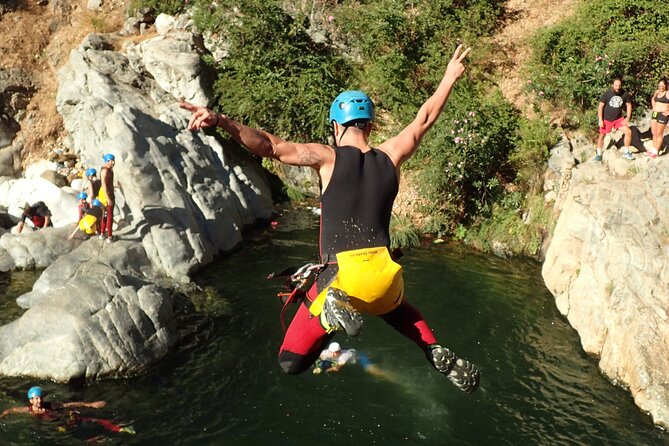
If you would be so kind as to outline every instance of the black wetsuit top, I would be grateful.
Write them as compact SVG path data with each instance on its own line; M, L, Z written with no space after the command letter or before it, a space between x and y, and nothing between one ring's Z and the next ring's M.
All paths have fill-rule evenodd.
M321 234L320 239L321 259L323 263L336 261L335 253L359 248L389 246L390 242L389 227L393 203L398 191L399 184L394 164L385 152L375 149L364 153L355 147L334 147L336 157L331 179L321 198ZM337 271L336 265L330 265L319 275L319 290L334 278Z
M91 181L90 182L92 186L92 197L91 199L97 198L99 194L99 192L101 188L101 182L100 178L95 180Z

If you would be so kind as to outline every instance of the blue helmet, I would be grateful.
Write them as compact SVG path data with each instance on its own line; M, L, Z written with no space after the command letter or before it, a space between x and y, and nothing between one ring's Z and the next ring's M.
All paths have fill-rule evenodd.
M77 194L77 199L81 200L82 199L87 199L87 193L82 191Z
M97 172L95 168L90 168L86 170L86 177L94 176L98 173Z
M115 160L115 156L113 154L109 153L108 153L103 156L103 160L106 162L107 162Z
M27 393L28 399L31 399L35 397L41 397L42 395L42 389L39 387L35 386L30 388Z
M345 91L337 96L330 107L329 118L329 122L335 121L341 125L345 125L353 121L361 120L372 121L374 118L374 106L372 101L367 94L361 91Z
M98 199L97 198L93 200L92 203L93 206L101 207L103 206L102 202Z

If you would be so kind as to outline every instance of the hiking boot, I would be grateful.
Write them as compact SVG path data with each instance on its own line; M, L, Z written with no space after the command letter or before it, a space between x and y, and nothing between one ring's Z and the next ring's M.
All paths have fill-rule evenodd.
M428 348L427 353L427 357L436 370L445 375L458 388L468 394L473 392L479 387L480 373L478 367L466 360L458 357L447 348L437 345L433 345Z
M329 327L328 331L345 331L348 336L356 336L360 333L363 323L362 315L350 304L347 294L341 290L336 288L330 287L327 292L322 312Z

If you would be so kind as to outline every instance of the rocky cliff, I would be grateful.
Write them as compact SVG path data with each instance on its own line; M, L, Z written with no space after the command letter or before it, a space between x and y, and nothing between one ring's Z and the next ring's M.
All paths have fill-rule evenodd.
M546 285L554 295L559 309L579 333L584 350L598 359L600 368L613 382L628 387L638 407L650 413L657 424L669 427L669 322L669 178L666 173L669 168L669 159L665 156L653 160L639 153L634 161L625 160L616 146L606 150L602 164L592 161L595 147L581 136L570 139L565 138L553 151L546 183L547 195L559 215L542 270Z
M88 35L59 71L56 104L68 134L63 142L65 149L77 155L84 167L100 168L103 153L115 154L116 209L115 214L117 241L108 244L96 239L67 241L72 226L63 222L76 218L74 187L37 187L46 180L2 179L0 186L5 206L16 211L18 203L41 194L49 206L73 217L53 215L57 227L26 234L5 233L0 240L0 264L5 267L47 267L30 292L17 300L27 310L21 318L0 328L0 374L29 375L65 381L136 373L168 353L178 338L170 284L187 282L190 273L241 242L241 230L247 225L269 218L273 211L270 193L260 168L249 158L233 155L212 135L186 130L189 115L176 105L180 97L201 105L208 105L207 72L201 61L202 48L191 30L187 16L180 21L169 20L158 35L116 47L121 43L118 35Z

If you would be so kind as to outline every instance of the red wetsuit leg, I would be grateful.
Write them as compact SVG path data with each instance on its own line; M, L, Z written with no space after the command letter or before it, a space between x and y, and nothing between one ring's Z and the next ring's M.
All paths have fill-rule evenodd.
M112 236L112 230L113 210L113 206L107 206L106 209L106 222L105 227L107 232L107 236L111 238Z
M77 417L77 421L86 422L96 423L104 428L109 431L115 432L119 432L121 430L122 426L105 419L86 417Z
M290 324L287 330L279 352L278 359L280 365L284 372L291 374L298 374L303 372L308 369L318 357L324 345L333 335L326 332L321 325L319 317L312 316L308 308L304 304L300 304L298 310Z
M429 345L438 343L432 331L418 310L409 304L405 300L395 309L390 312L380 316L385 322L410 339L423 349L427 348Z

